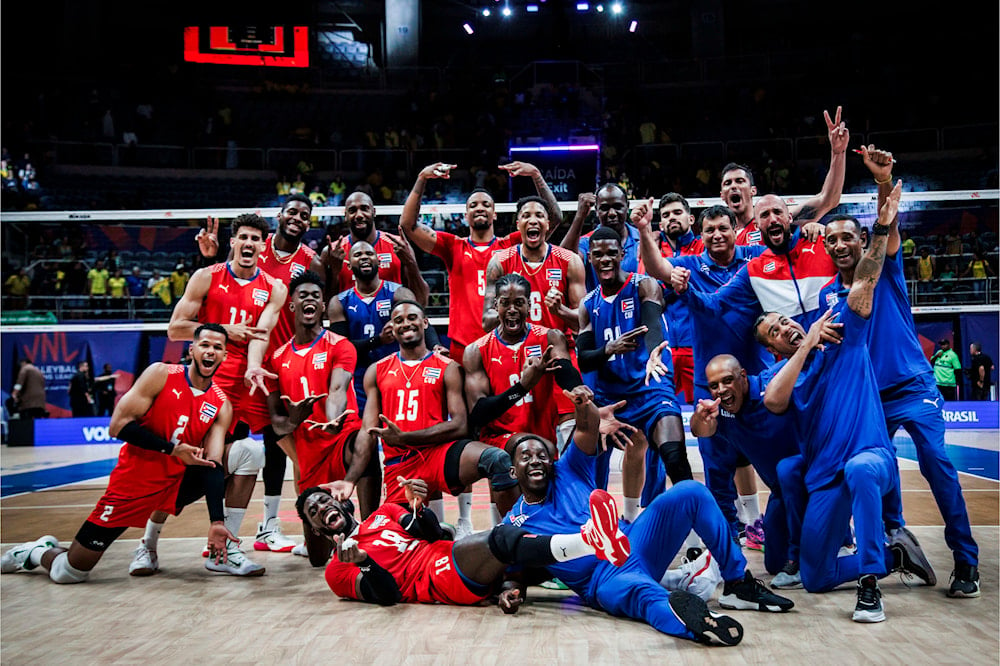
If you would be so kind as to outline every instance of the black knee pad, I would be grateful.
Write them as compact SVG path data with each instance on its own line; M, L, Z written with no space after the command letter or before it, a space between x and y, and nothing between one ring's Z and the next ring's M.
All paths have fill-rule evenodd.
M103 552L119 537L127 530L127 527L107 527L96 524L88 520L84 522L76 534L75 538L81 545L90 550L99 552Z
M520 528L509 525L500 524L494 527L490 532L488 542L490 551L496 559L505 564L512 564L516 561L518 546L521 539L527 532Z
M492 489L497 490L504 490L517 485L517 481L510 476L510 470L512 463L510 455L503 449L489 445L481 454L477 464L477 469L484 478L488 478Z
M686 455L686 448L683 441L669 441L657 446L657 450L665 465L667 474L672 484L675 484L681 481L693 479L693 474Z

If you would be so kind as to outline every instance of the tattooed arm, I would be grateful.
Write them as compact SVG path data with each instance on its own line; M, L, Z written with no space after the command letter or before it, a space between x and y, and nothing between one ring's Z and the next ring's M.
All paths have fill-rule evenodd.
M897 215L901 192L902 182L900 179L896 184L883 205L872 231L870 246L856 266L854 280L848 297L847 304L853 312L866 319L870 317L873 303L874 292L883 268L890 228Z

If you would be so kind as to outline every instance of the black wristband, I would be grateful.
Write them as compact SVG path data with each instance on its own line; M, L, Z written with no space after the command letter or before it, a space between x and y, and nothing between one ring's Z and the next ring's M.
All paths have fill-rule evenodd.
M877 223L873 225L872 232L873 235L887 236L890 232L889 226L883 225Z
M146 428L135 421L130 421L120 430L117 437L122 440L130 444L147 450L159 452L170 456L175 446L175 445Z

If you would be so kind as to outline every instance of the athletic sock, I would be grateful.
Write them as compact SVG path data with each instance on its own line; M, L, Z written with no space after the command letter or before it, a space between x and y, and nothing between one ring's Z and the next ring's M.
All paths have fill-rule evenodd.
M471 517L473 497L473 493L469 492L465 492L458 495L459 520L467 520L471 522Z
M439 499L431 500L428 503L428 507L435 515L438 519L439 522L444 522L445 509L444 508L445 504L443 498Z
M624 497L623 500L623 515L625 520L629 522L633 521L638 517L642 510L640 506L640 498Z
M551 536L549 544L552 555L556 562L563 562L594 554L594 548L586 543L581 534L556 534Z
M739 520L745 524L752 525L761 516L758 495L755 493L751 495L739 495L736 503L738 516Z
M263 522L263 526L267 527L269 521L278 517L279 506L281 498L281 495L265 495L263 498L264 509Z
M165 523L157 523L149 519L146 524L143 542L147 549L156 552L159 537Z
M226 506L224 507L225 513L224 524L233 536L239 537L239 531L241 527L244 516L246 512L246 508L234 508Z

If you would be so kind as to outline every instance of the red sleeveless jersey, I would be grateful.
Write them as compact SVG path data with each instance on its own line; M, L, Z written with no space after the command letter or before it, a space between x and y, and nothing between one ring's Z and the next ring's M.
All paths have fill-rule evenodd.
M485 597L470 591L456 571L452 557L453 542L445 540L429 542L410 535L398 521L409 512L395 504L385 504L363 521L352 537L369 556L392 576L400 590L402 603L415 603L473 604ZM356 564L342 563L335 556L327 567L325 574L326 581L333 592L343 598L357 598L356 582L361 570Z
M198 321L204 323L212 322L227 325L242 323L252 326L256 326L273 293L274 286L277 280L259 268L253 279L244 284L239 283L227 262L216 264L207 269L211 272L211 284L198 314ZM227 358L217 372L220 379L242 382L247 366L247 343L230 341L227 345Z
M288 256L281 258L273 247L274 234L270 234L267 239L264 251L259 256L258 265L265 273L288 286L292 279L310 269L311 264L316 255L315 251L301 242L295 252ZM270 336L269 353L289 340L294 336L294 316L287 301L281 310L277 322Z
M520 242L519 232L500 238L494 238L489 244L475 244L468 238L461 238L446 232L437 232L437 240L432 254L442 259L448 272L449 304L449 320L448 329L449 337L463 346L467 346L485 334L482 324L482 316L486 283L486 270L490 261L495 254Z
M446 367L453 362L431 353L416 365L409 365L401 361L399 353L395 353L377 362L376 381L381 397L381 412L405 432L421 430L446 421L448 414L444 376ZM382 442L385 458L392 458L408 453L410 449L406 447L399 447Z
M519 432L530 432L555 441L558 412L555 395L562 395L551 374L545 374L529 393L499 417L481 428L481 437L491 439ZM540 326L531 325L523 341L512 345L505 344L494 331L482 337L474 343L479 348L483 363L493 394L501 394L518 381L526 358L542 356L548 344L548 329Z
M568 267L575 254L561 247L549 244L546 256L539 266L531 267L523 259L520 244L498 253L497 258L501 266L502 274L517 273L525 277L533 285L529 300L529 310L528 321L533 324L537 324L547 328L554 328L566 334L568 339L572 339L573 333L562 319L548 310L544 303L545 296L552 287L562 292L564 304L569 305L569 288Z
M376 239L373 245L378 263L378 273L381 279L402 284L401 262L391 241L380 232L376 232ZM351 236L347 236L340 239L340 245L344 252L344 258L338 278L339 282L338 293L353 287L356 281L349 264L350 250L353 243Z
M90 517L91 522L107 527L144 526L151 510L160 509L176 514L176 494L187 467L179 458L126 443L121 447L117 464L110 477L108 488ZM188 384L187 367L180 365L168 365L166 383L146 413L138 420L139 424L165 440L200 447L227 399L222 390L213 384L203 393L195 390Z

